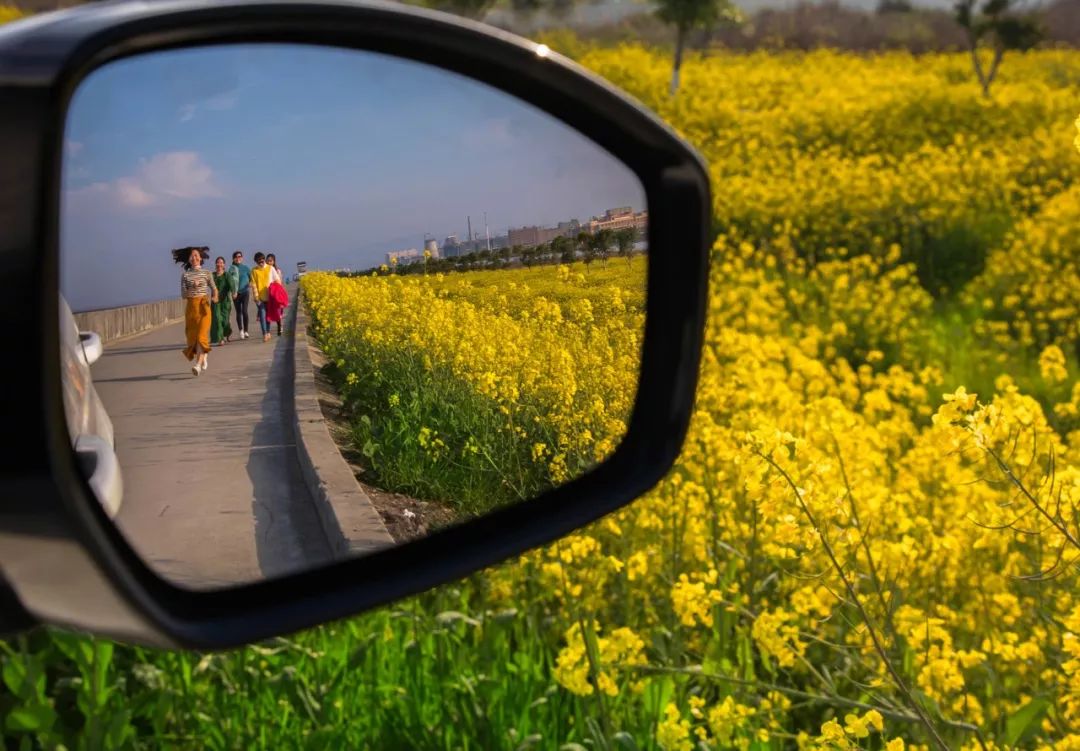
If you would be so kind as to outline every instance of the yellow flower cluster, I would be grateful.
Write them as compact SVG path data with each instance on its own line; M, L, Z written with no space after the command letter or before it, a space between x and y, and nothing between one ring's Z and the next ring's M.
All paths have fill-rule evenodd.
M576 694L586 696L597 690L608 696L616 696L619 692L617 680L620 674L612 669L616 666L625 667L644 664L644 641L631 630L625 627L614 629L608 637L598 635L599 627L594 621L584 632L580 623L573 624L565 634L566 646L560 653L553 672L556 679L569 690Z
M483 576L483 607L526 609L557 622L553 677L565 690L611 712L651 716L658 748L922 748L1080 748L1080 386L1076 381L1080 162L1070 147L1080 86L1080 54L1046 50L1009 58L992 99L982 97L962 55L857 57L838 53L719 55L687 61L679 97L665 96L669 60L640 47L588 52L583 62L639 97L698 145L712 164L718 228L700 384L688 439L675 468L655 489L618 514ZM479 452L515 468L501 480L519 492L561 481L608 454L620 437L636 384L644 292L641 269L564 267L402 279L306 276L304 288L328 354L356 376L352 401L386 406L389 392L400 394L394 419L430 444L437 436L457 462L467 435L433 407L416 408L415 383L446 401L466 391L498 417L487 434L467 423ZM1020 357L1024 371L981 374L990 388L957 379L937 324L943 286L980 315L963 333ZM499 440L521 446L496 455Z
M876 710L870 710L861 716L851 713L845 714L843 724L834 719L822 724L819 735L813 739L803 732L798 739L800 750L805 749L815 751L843 751L860 748L857 742L868 737L872 732L881 733L884 727L883 716ZM903 751L905 745L902 739L894 739L885 745L886 751Z

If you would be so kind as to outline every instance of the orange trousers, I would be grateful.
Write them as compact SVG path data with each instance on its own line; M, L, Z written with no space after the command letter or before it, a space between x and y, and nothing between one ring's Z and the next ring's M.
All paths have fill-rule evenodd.
M212 318L211 305L205 295L187 299L185 314L185 331L187 346L183 351L186 358L190 361L203 352L209 353L211 349L209 339L209 335Z

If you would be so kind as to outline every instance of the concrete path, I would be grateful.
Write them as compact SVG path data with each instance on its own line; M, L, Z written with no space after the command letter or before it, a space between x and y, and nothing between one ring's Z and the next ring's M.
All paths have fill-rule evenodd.
M252 338L213 348L207 371L195 378L181 352L185 341L182 321L109 345L92 370L94 384L113 422L124 485L124 499L117 523L132 545L157 573L185 587L204 589L274 577L330 562L331 551L297 461L293 423L292 337L287 334L263 343L251 304Z

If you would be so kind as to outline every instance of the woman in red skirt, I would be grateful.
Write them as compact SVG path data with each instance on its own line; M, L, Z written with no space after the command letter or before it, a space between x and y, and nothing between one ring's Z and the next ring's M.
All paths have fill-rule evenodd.
M271 268L270 284L268 289L267 316L268 322L276 323L278 336L282 335L282 319L289 302L289 297L285 288L283 275L277 266L275 255L271 253L266 256L266 262Z

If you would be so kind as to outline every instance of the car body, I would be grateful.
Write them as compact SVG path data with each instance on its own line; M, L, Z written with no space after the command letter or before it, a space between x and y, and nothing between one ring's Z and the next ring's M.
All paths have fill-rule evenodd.
M60 300L62 374L63 396L68 429L76 455L98 499L111 517L115 517L120 508L123 491L122 477L115 451L115 440L112 422L93 384L90 367L103 354L103 344L99 335L92 332L81 332L66 300L61 295Z

